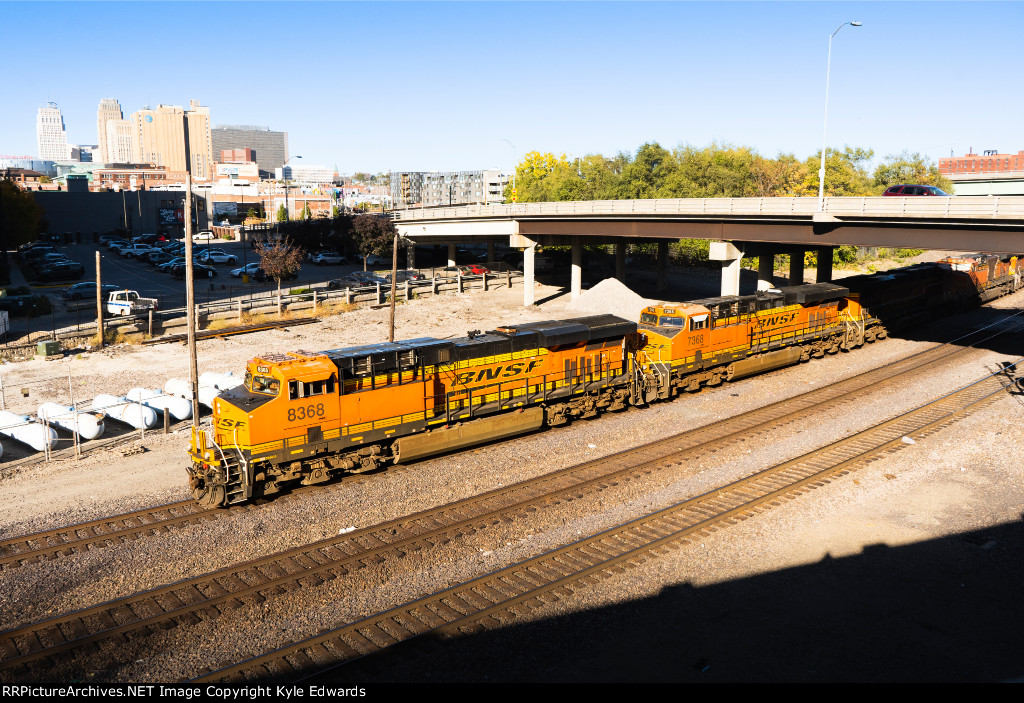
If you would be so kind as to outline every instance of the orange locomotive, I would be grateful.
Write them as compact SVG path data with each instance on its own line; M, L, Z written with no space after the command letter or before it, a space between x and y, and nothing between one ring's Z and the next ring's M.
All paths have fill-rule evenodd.
M561 321L530 323L450 340L428 338L321 352L266 354L249 361L244 386L228 391L214 401L211 432L192 430L190 488L201 504L214 507L274 493L285 483L313 484L328 480L332 473L372 471L386 461L403 462L565 422L572 417L590 417L605 409L624 409L631 399L633 357L645 341L634 322L605 315Z
M663 304L646 308L641 315L640 330L648 336L648 343L640 353L638 363L644 370L648 400L669 398L681 391L697 391L702 386L717 386L724 380L729 381L860 346L886 336L886 329L861 306L857 298L845 287L830 282L769 290L746 296L727 296L674 304Z

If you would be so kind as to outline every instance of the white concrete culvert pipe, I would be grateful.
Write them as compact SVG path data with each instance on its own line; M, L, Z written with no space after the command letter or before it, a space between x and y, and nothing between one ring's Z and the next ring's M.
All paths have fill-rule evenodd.
M81 439L86 440L94 439L103 434L105 427L103 413L93 412L78 412L74 407L66 406L56 403L44 403L39 406L37 413L40 419L78 434Z
M29 416L16 414L9 411L0 411L0 433L30 446L37 451L45 451L47 444L51 450L56 447L58 436L56 431L33 420Z
M93 410L105 413L112 418L130 425L138 429L147 429L156 426L158 420L157 413L154 409L129 400L121 395L121 397L105 394L95 396L92 405Z
M242 385L243 379L235 375L230 371L225 373L213 372L205 372L199 375L199 387L211 386L220 390L227 390Z
M142 404L161 412L167 412L176 420L183 420L191 418L192 412L191 404L188 400L177 395L169 394L159 389L150 389L138 387L130 390L127 394L128 399Z
M225 390L241 385L243 380L231 376L230 372L226 374L208 372L200 375L200 382L198 390L198 399L201 404L212 409L214 400ZM190 382L185 379L171 378L165 383L164 391L169 394L181 397L191 402ZM220 385L213 385L214 381Z

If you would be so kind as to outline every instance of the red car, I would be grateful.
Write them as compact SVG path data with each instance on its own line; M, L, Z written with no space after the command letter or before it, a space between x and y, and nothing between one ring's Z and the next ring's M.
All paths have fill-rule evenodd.
M891 186L883 192L882 196L897 196L901 197L912 196L949 196L950 194L934 186L926 185L914 185L900 184Z
M463 266L458 267L462 270L463 275L479 275L487 273L491 273L490 269L478 264L472 264Z

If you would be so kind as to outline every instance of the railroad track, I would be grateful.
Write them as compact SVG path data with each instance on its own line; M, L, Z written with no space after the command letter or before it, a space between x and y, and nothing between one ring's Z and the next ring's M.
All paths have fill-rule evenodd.
M449 541L497 523L512 521L524 513L665 469L682 465L755 434L821 411L820 404L804 405L781 417L771 411L786 401L724 422L562 470L441 507L324 540L194 578L0 633L0 669L24 666L109 639L174 623L192 624L248 601L260 602L278 593L339 578L368 564L391 559ZM818 392L830 391L834 401L850 402L854 394L841 383Z
M185 500L68 526L30 534L0 543L0 566L8 566L34 562L40 559L57 557L94 548L119 544L147 535L166 531L172 527L211 517L193 500Z
M919 441L1003 394L1005 386L995 374L939 399L845 439L694 498L644 516L500 570L254 658L202 675L192 683L301 680L428 634L446 637L464 636L505 625L602 580L725 528L825 485L903 447L905 437Z
M658 441L634 450L656 456L661 452L689 450L710 442L738 441L737 433L763 434L796 421L810 412L824 413L876 389L879 384L973 352L977 350L950 342L933 347L906 358L827 386ZM257 504L247 504L226 509L201 512L193 501L182 501L180 510L188 503L191 517L187 518L168 512L169 506L160 506L121 516L107 517L58 529L3 540L0 544L0 569L47 558L56 558L89 549L119 544L127 540L159 533L161 529L187 524L197 518L212 519L232 514L239 509L254 509ZM956 341L965 343L973 337L980 337L974 344L1024 328L1024 323L1017 323L1012 328L982 337L988 329L977 330ZM127 439L117 437L117 443L124 443Z

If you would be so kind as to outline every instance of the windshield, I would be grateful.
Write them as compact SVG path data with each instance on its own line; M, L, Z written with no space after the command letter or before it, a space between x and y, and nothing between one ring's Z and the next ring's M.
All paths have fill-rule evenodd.
M278 380L271 377L263 376L259 375L255 376L247 372L245 380L246 387L254 393L258 393L275 396L279 395L280 385Z
M683 327L686 318L678 317L670 317L664 316L660 318L659 324L662 326L676 326Z
M653 314L649 313L642 313L640 319L640 323L655 326L657 325L657 316Z

